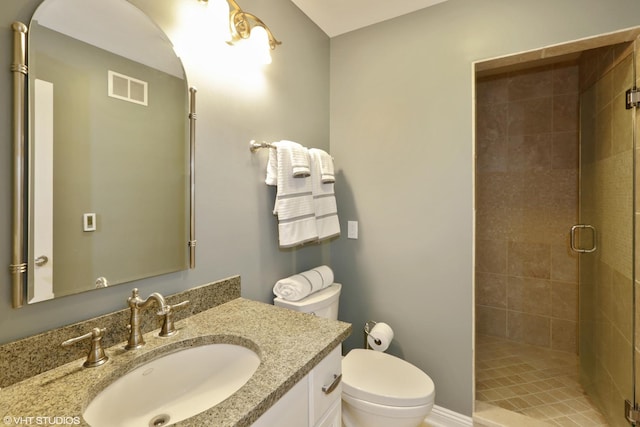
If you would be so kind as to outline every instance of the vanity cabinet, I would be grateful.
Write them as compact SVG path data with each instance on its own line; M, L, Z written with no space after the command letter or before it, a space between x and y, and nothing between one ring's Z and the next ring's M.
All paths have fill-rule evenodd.
M341 401L342 383L335 380L341 375L341 346L338 346L276 403L255 422L251 427L271 427L275 426L282 427L341 427ZM327 390L334 381L338 384L331 390Z

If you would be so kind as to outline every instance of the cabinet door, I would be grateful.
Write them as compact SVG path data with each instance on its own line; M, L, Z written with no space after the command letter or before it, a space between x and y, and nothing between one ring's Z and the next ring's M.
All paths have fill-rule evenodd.
M339 399L337 400L321 420L317 423L315 427L342 427L341 418L341 400Z
M251 427L308 427L309 412L308 395L309 376L306 376L300 381L258 419Z
M324 418L325 413L337 402L340 403L342 390L341 377L341 365L342 359L341 346L338 346L312 370L309 376L310 417L310 421L309 425L315 426L319 420ZM334 387L331 387L333 383Z

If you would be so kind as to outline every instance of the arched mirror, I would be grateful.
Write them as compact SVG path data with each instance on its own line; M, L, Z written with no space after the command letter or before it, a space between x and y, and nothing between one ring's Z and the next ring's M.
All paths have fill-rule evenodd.
M12 272L21 279L14 278L14 306L36 302L186 269L193 265L194 238L193 233L193 119L193 89L191 103L184 69L167 37L148 16L125 0L45 0L37 9L29 26L24 97L28 100L23 123L14 125L26 130L24 168L25 190L23 196L24 224L15 231L26 232L25 245L20 251L25 258L18 268L14 257ZM23 292L21 302L15 292Z

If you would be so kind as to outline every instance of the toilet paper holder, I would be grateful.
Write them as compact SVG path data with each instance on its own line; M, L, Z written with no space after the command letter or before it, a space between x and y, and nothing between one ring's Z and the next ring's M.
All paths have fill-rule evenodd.
M364 337L365 349L371 349L371 348L368 341L368 337L370 334L371 329L378 323L375 321L370 320L365 322L364 329ZM380 345L381 344L381 340L377 338L374 337L374 341L376 345Z

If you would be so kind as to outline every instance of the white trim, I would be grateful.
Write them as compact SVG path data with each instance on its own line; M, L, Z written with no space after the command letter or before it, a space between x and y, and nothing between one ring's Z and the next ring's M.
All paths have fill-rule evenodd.
M473 427L473 418L466 416L436 405L432 410L425 420L424 427Z

